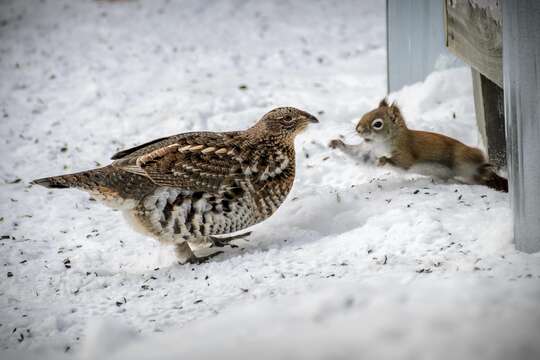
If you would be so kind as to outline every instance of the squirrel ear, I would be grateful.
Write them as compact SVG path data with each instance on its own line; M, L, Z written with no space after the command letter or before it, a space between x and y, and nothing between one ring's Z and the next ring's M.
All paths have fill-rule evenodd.
M379 104L379 107L388 107L387 97L386 99L386 97L382 99Z
M402 116L401 111L396 101L394 101L391 105L389 109L389 113L391 118L394 123L397 123L398 121L402 121Z

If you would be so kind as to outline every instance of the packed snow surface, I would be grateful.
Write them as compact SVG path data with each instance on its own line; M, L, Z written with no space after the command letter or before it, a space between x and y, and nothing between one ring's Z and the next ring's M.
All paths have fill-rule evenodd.
M327 147L328 141L342 134L348 143L360 143L353 130L358 117L375 106L385 93L385 2L335 1L24 1L0 1L0 149L3 160L0 164L0 358L162 359L515 359L540 358L540 257L517 252L513 246L508 195L480 186L434 182L428 178L363 164ZM113 152L162 136L197 130L221 131L247 128L269 109L287 104L313 113L321 120L297 139L297 179L285 204L267 221L254 227L252 237L201 266L176 265L172 250L132 231L121 216L76 190L54 191L28 185L30 179L87 169L106 163ZM424 81L389 96L400 103L410 127L446 133L470 145L482 147L476 130L469 69L463 68L434 73Z

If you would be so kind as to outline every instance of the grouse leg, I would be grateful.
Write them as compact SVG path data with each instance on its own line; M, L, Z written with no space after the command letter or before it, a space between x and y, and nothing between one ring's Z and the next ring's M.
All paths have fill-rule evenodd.
M224 252L218 251L214 253L204 256L196 256L191 249L188 242L184 242L176 245L175 252L179 263L183 265L188 263L191 264L199 264L203 263L216 256Z
M226 237L220 237L210 236L209 239L212 243L212 247L223 247L227 245L228 245L234 248L239 246L232 244L230 244L230 241L247 237L247 236L251 235L251 231L244 233L232 236Z

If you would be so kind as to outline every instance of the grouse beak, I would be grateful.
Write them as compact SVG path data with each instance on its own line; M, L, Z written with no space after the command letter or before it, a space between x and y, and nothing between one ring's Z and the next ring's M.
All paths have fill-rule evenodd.
M315 117L311 115L307 118L307 119L309 123L319 123L319 120Z
M303 131L312 123L319 123L319 121L317 118L310 114L304 114L301 118L297 119L299 120L299 126L297 129L298 133L299 131Z

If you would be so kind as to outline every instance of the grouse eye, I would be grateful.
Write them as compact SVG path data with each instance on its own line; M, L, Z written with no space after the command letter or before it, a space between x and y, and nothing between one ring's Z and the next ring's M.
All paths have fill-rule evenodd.
M295 122L291 115L285 115L280 119L281 123L281 126L285 128L290 129L294 128L295 124Z
M293 119L292 118L290 115L287 115L283 117L282 120L287 123L292 122Z
M372 123L372 128L376 130L379 130L383 128L383 121L380 119L375 119Z

